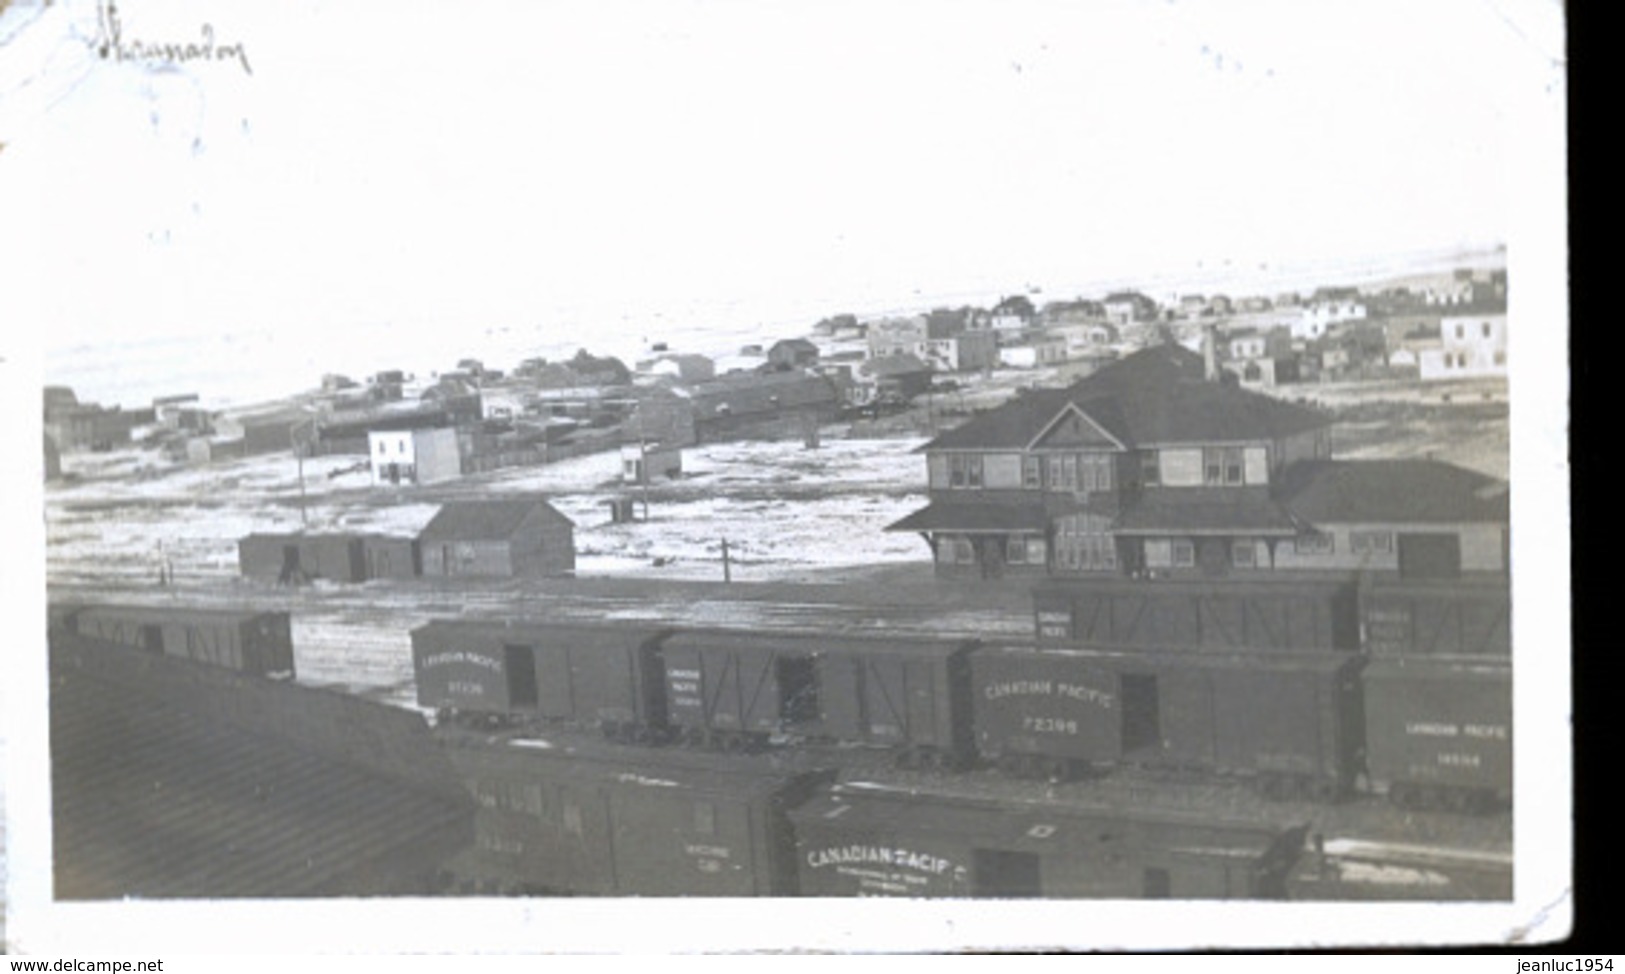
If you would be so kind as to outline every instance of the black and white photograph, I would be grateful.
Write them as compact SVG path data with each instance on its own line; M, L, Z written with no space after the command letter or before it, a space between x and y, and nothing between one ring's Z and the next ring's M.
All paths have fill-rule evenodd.
M12 556L1 574L17 637L0 664L0 945L12 953L433 953L1243 949L1534 944L1565 938L1572 918L1564 8L1551 0L1290 3L1277 0L481 1L0 0L0 255L10 326L0 340Z

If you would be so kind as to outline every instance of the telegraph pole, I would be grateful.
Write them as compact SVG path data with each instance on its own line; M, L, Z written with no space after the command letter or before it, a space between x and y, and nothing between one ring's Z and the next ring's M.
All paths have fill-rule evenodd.
M725 583L731 583L731 569L729 547L727 539L723 538L721 541L721 551Z

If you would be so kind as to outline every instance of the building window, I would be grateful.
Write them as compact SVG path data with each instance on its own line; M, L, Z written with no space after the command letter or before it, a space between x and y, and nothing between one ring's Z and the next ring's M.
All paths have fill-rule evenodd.
M1256 556L1257 550L1255 542L1250 539L1236 541L1232 543L1232 563L1234 567L1243 568L1251 568L1256 566Z
M1187 539L1172 539L1170 548L1171 560L1174 567L1195 567L1195 550L1194 543Z
M1206 485L1212 486L1223 485L1238 485L1244 483L1243 468L1243 451L1239 448L1205 448L1204 453L1204 477Z
M1482 325L1482 336L1487 339L1491 336L1491 324L1485 321Z
M1026 564L1026 546L1025 539L1020 536L1013 536L1008 539L1006 547L1006 561L1010 564Z
M1034 456L1025 456L1023 460L1023 484L1026 489L1042 489L1042 479L1041 458Z
M1506 365L1506 352L1498 349L1494 354L1494 363L1498 366Z
M1331 555L1334 551L1334 539L1332 535L1321 533L1299 535L1294 542L1294 550L1297 555Z
M982 484L982 458L978 455L951 455L949 458L950 486L958 488L980 488Z
M1350 533L1350 550L1356 554L1365 554L1388 553L1393 552L1393 536L1392 532L1368 531L1356 531Z
M1142 486L1156 486L1160 484L1160 472L1158 454L1154 451L1148 451L1140 454L1140 474Z
M1455 333L1457 339L1464 339L1464 326L1460 324L1456 324Z

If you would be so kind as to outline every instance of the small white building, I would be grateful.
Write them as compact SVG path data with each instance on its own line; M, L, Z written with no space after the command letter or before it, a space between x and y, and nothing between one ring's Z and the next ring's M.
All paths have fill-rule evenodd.
M1440 319L1440 346L1421 350L1418 354L1417 362L1421 379L1428 380L1497 376L1507 376L1507 348L1506 315L1502 313L1448 315Z
M1303 308L1298 319L1291 324L1292 338L1313 340L1324 336L1332 324L1340 322L1366 319L1368 310L1363 303L1350 300L1318 301Z
M1068 344L1064 336L1047 335L1028 338L999 347L998 352L1000 365L1013 368L1033 368L1058 364L1067 360Z
M378 486L396 486L404 484L427 484L458 478L462 472L461 451L456 430L451 428L426 428L402 430L368 431L368 445L373 485Z
M627 484L649 484L659 477L676 478L682 473L682 452L679 447L653 442L623 444L620 451L622 467L621 480Z

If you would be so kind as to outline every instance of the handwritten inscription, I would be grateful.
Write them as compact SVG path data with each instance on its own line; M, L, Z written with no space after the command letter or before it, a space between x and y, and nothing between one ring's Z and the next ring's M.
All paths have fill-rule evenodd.
M113 0L106 0L99 8L98 36L93 46L101 58L136 62L177 64L198 61L223 62L236 61L246 73L253 75L244 43L217 43L213 26L207 22L201 26L198 39L186 41L156 41L125 38L117 7Z

